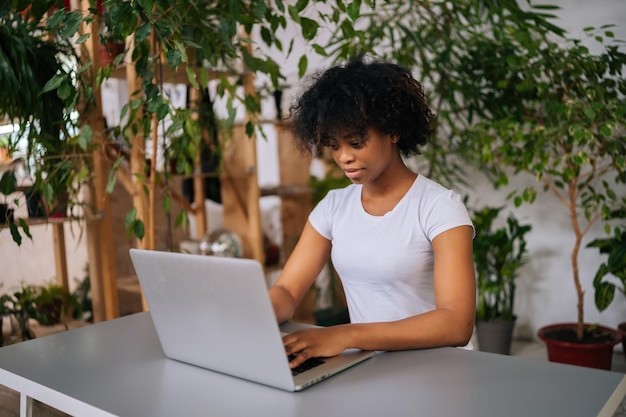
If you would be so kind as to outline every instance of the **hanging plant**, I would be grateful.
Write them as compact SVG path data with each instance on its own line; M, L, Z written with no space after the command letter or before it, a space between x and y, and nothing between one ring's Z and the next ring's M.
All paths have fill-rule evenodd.
M84 18L80 13L66 10L64 1L52 1L28 2L21 0L9 0L0 5L0 88L3 92L0 98L0 118L18 126L18 131L8 138L7 148L22 154L34 184L32 188L39 192L49 204L63 196L67 198L70 205L77 204L78 191L83 181L88 177L91 137L91 129L81 128L79 116L88 106L91 93L81 81L84 73L89 66L82 66L72 40ZM21 233L12 229L13 239L19 245L21 241ZM24 223L20 222L21 232L31 237ZM79 45L87 38L81 35L75 43Z

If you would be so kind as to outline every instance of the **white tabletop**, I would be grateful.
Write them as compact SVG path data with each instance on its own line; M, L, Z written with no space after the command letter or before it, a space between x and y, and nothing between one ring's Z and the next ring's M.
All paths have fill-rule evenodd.
M522 358L450 348L383 353L301 392L291 393L216 373L164 358L149 313L140 313L134 315L9 346L0 348L0 383L72 415L89 416L169 417L174 416L343 416L442 416L512 417L545 416L612 416L626 393L625 374Z

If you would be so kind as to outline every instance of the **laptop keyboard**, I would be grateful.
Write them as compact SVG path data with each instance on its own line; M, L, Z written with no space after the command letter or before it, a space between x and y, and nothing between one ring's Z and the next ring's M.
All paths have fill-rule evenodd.
M314 368L325 363L325 361L321 359L317 358L312 358L307 360L295 368L291 369L292 375L295 376ZM296 355L288 355L289 362L296 357Z

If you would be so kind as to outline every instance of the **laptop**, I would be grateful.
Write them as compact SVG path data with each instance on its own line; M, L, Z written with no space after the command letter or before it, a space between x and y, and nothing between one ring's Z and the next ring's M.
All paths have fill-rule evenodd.
M130 255L163 350L168 358L194 365L225 374L289 391L298 391L333 375L373 356L375 352L350 349L335 357L313 359L297 372L291 372L282 341L282 335L276 320L261 264L257 260L134 249L130 249Z

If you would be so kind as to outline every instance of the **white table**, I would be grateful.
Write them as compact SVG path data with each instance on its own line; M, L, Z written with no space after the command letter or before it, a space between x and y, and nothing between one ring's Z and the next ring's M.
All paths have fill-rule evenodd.
M34 398L71 415L95 417L102 416L152 417L193 416L248 416L407 416L440 417L463 416L490 417L565 416L569 417L612 416L626 393L625 374L522 358L450 348L384 353L299 393L290 393L217 373L164 358L149 313L141 313L1 348L0 349L0 383L21 392L21 416L29 416Z

